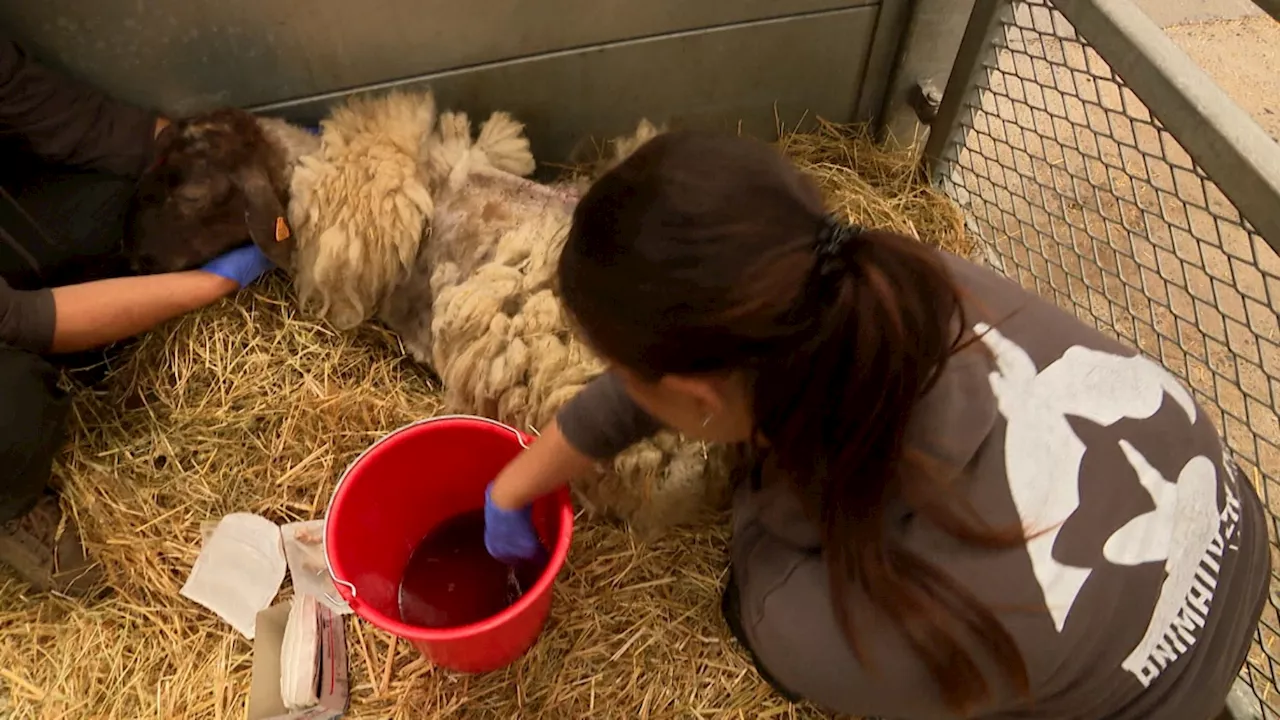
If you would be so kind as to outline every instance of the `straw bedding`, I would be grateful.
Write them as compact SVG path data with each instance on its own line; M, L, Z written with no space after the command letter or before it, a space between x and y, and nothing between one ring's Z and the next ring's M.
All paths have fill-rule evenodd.
M353 456L386 431L437 411L439 388L390 335L372 327L341 334L301 318L284 282L274 278L237 298L182 318L142 338L118 356L106 380L91 389L78 388L68 447L55 473L65 488L65 506L81 522L89 549L104 562L113 594L91 602L30 594L19 582L0 575L0 718L241 718L245 712L252 645L210 613L177 595L200 548L200 524L234 511L252 511L281 522L322 517L336 477ZM355 619L347 624L353 688L349 718L823 717L810 707L785 704L760 681L719 619L719 597L726 569L727 517L717 516L643 545L620 528L580 520L568 565L561 575L547 632L527 657L505 672L466 678L430 668L409 646ZM944 197L918 184L910 152L877 148L859 130L822 123L815 134L785 135L779 145L822 182L832 206L863 224L895 228L968 255L961 214Z

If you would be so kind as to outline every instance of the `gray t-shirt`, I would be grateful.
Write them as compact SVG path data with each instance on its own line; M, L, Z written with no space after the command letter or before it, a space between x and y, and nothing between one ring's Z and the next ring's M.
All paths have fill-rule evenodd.
M947 480L994 527L1020 526L1037 535L1024 546L995 552L967 547L915 516L903 502L892 506L888 525L910 549L944 569L996 613L1014 637L1029 668L1034 704L1019 700L991 674L996 697L980 718L1208 719L1219 710L1248 649L1265 599L1270 575L1265 514L1255 491L1224 459L1222 442L1208 416L1169 372L990 270L944 254L965 295L970 319L983 340L957 355L912 415L908 444L954 470ZM903 718L951 718L926 670L897 631L855 586L848 591L851 614L876 671L858 664L835 619L820 534L786 486L766 481L762 488L738 487L734 502L733 565L741 596L743 627L757 656L782 685L828 708L849 714ZM607 374L562 409L558 420L570 444L600 459L617 452L657 427Z

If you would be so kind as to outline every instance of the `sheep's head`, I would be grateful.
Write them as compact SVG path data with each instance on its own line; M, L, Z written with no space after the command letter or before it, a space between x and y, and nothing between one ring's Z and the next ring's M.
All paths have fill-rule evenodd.
M195 268L251 239L277 265L290 270L294 243L286 218L287 191L283 151L269 142L253 114L237 109L222 109L175 121L163 130L157 141L157 159L140 180L126 235L125 252L135 272L168 272Z

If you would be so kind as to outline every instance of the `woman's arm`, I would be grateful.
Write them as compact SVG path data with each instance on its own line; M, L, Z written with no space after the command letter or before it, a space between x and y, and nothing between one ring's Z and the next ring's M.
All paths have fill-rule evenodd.
M256 246L249 244L219 256L199 270L146 276L114 278L54 288L29 291L14 290L0 277L0 342L39 354L76 352L106 345L138 334L174 317L209 304L249 284L272 267L272 263Z
M540 543L531 521L530 508L534 500L589 472L596 463L607 459L658 430L658 424L631 400L615 376L607 373L591 383L567 404L533 444L504 468L487 488L485 506L485 543L490 554L497 559L511 563L545 558L545 550Z
M146 276L114 278L54 288L54 329L49 351L53 353L70 353L99 347L139 334L175 317L207 305L238 290L240 285L235 281L206 271L190 271Z
M512 565L528 562L540 564L547 560L547 551L541 542L532 522L531 508L533 501L588 471L595 461L587 455L574 448L561 432L558 421L553 421L534 443L504 468L486 490L484 509L485 528L484 537L486 548L492 557Z
M660 429L660 425L632 401L614 374L606 373L592 382L565 406L532 446L504 469L493 482L491 501L501 509L508 510L524 507L537 498L589 472L596 463L607 460Z
M543 430L535 442L506 466L493 482L491 497L493 504L504 510L513 510L527 506L539 497L590 471L597 461L574 448L561 432L558 421L554 421Z
M252 243L221 255L198 270L134 277L114 278L53 289L54 327L50 350L55 353L74 352L100 346L138 334L168 320L209 304L246 286L272 267L271 261Z

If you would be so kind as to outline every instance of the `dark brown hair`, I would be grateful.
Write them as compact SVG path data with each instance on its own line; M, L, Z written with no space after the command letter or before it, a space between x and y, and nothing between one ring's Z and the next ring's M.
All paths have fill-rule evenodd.
M937 682L948 706L969 713L992 696L990 684L965 647L965 639L984 647L1016 692L1028 693L1027 669L1014 640L992 612L959 583L885 532L885 506L895 498L910 504L918 515L965 542L981 547L1006 547L1024 539L994 532L974 520L963 502L943 502L946 492L923 461L905 445L905 431L913 409L965 341L967 324L959 293L935 251L904 235L876 230L857 232L830 257L816 250L826 225L822 197L816 185L767 144L729 136L682 131L658 136L594 184L578 206L559 264L559 287L565 307L589 344L605 357L652 381L668 375L744 370L752 380L753 419L774 468L791 483L822 530L834 603L854 652L869 666L847 607L848 581L857 582L876 606L895 622Z

